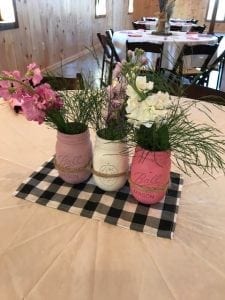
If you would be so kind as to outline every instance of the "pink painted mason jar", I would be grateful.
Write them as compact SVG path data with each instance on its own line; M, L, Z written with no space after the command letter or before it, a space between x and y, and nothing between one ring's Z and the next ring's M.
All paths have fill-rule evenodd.
M89 130L88 129L84 132L79 134L65 134L58 131L57 136L56 149L55 162L55 166L58 171L59 175L64 181L68 183L75 184L85 181L91 174L92 149Z
M136 147L134 156L131 164L130 183L130 188L131 192L135 199L142 203L147 204L153 204L161 201L165 196L170 179L171 159L171 151L151 151L145 150L140 147Z

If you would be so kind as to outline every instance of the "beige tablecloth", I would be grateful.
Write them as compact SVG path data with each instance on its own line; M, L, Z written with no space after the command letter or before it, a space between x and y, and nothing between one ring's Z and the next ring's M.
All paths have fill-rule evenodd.
M49 129L45 126L26 121L22 115L16 115L11 111L6 103L0 103L0 255L0 299L5 300L29 299L36 300L113 300L118 299L125 300L174 299L189 300L193 299L208 300L225 299L225 178L223 174L217 174L215 179L205 176L208 186L195 177L184 177L184 183L174 239L170 240L151 236L121 228L112 225L49 208L13 197L12 194L21 182L54 153L56 134L53 129ZM214 112L214 118L218 127L225 131L225 113L210 107ZM203 121L203 117L196 111L192 117Z

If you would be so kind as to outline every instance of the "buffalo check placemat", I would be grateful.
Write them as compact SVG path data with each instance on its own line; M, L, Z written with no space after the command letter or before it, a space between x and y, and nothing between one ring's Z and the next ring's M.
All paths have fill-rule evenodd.
M79 215L85 217L101 220L111 224L157 236L167 238L172 238L175 228L176 220L183 181L180 174L171 172L171 177L170 184L165 199L158 203L153 205L145 205L137 202L130 193L128 182L123 188L116 192L106 192L97 187L91 179L85 182L79 184L73 185L65 183L58 175L57 170L54 168L53 159L45 163L26 180L19 186L14 195L17 197L43 205Z

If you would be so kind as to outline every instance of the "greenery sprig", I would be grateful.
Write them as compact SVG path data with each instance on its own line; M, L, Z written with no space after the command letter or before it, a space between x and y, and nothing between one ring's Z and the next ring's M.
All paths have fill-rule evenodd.
M48 125L55 128L63 133L70 134L78 134L84 132L89 125L94 128L98 128L102 118L101 112L99 108L105 100L106 96L106 91L103 89L93 89L89 88L91 89L72 91L67 91L59 92L60 96L64 103L63 107L59 110L54 109L48 112L48 114L46 117L46 121Z

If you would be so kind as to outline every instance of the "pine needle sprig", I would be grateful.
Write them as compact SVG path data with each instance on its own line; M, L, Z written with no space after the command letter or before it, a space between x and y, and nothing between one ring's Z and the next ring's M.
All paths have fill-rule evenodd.
M169 134L170 148L173 153L178 168L182 170L184 173L189 174L193 171L196 175L195 167L200 168L206 173L212 176L213 172L221 169L225 173L225 164L224 160L225 152L225 139L220 130L206 124L197 124L193 121L189 120L190 108L193 105L191 104L184 108L176 106L165 122L167 125Z

